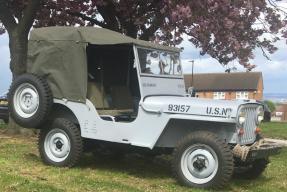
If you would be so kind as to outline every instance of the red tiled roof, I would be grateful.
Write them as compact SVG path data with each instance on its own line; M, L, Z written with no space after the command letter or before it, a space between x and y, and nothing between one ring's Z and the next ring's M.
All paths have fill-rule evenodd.
M194 79L192 82L192 76L193 75L189 74L184 75L186 88L187 87L194 87L196 91L248 91L257 90L258 84L261 79L262 81L262 73L260 72L236 72L234 73L208 73L194 74Z

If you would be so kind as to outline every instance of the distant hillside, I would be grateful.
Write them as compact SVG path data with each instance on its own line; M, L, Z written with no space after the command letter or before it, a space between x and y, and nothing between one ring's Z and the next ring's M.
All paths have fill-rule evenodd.
M287 93L264 93L264 100L271 100L275 102L287 102Z

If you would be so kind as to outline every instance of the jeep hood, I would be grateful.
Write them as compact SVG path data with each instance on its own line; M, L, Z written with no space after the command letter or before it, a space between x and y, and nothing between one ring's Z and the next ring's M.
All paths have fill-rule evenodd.
M218 100L198 98L189 97L171 96L151 96L144 99L144 100L141 104L141 106L145 111L150 112L161 113L178 114L206 116L218 117L227 118L236 118L238 109L242 104L252 103L256 103L255 101L235 100Z

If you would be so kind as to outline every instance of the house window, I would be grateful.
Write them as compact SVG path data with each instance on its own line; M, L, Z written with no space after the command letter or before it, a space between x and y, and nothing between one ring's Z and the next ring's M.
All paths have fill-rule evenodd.
M248 92L236 92L236 99L248 99Z
M213 99L225 99L225 92L214 92L213 95Z

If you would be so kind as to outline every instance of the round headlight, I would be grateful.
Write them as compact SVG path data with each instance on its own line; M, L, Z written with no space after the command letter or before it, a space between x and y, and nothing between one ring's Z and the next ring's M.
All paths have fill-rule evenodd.
M257 117L256 122L258 126L264 119L264 110L262 106L260 106L259 108L258 106L257 113Z
M243 126L244 122L245 124L246 118L246 113L242 111L240 111L238 117L238 121L239 125Z

